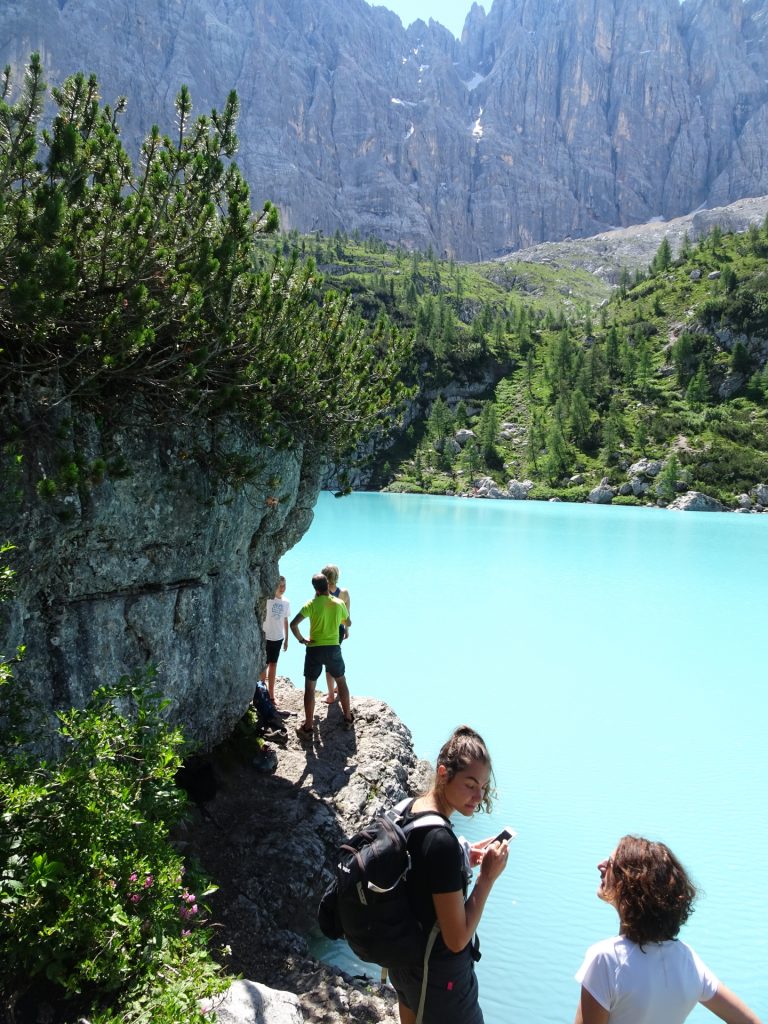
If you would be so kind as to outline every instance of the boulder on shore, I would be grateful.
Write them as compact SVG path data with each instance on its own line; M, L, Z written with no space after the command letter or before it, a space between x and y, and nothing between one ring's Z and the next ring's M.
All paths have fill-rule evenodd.
M508 482L507 489L507 495L510 499L517 500L523 500L527 499L529 492L535 484L530 480L520 481L513 479Z
M475 481L474 485L475 491L474 497L498 499L508 497L508 495L500 490L498 486L492 478L488 477L482 477Z
M726 507L718 500L701 492L691 490L672 501L667 507L669 510L684 511L715 512L721 512L726 511Z
M611 504L616 493L614 488L602 482L601 484L592 489L588 496L588 502L596 504Z

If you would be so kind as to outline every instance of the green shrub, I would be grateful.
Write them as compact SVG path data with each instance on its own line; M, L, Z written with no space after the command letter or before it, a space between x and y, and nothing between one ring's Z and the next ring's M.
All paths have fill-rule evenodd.
M404 479L397 479L389 483L383 490L388 493L403 493L422 494L427 493L424 488L412 480Z
M690 468L692 486L719 497L720 491L715 495L713 488L719 488L730 497L726 500L731 500L731 494L749 489L755 482L768 478L768 454L734 443L723 438L716 438L693 459Z
M174 783L184 741L179 730L162 722L163 701L149 690L149 679L124 678L115 686L96 690L85 708L59 712L63 754L56 763L41 762L23 748L0 745L0 910L4 923L0 937L1 987L17 996L44 980L54 985L64 998L74 996L108 1015L102 1020L151 1021L198 1020L197 999L219 986L218 969L207 950L206 909L202 900L212 890L186 872L181 855L170 845L169 832L184 813L186 798ZM19 694L8 667L0 677L1 722Z

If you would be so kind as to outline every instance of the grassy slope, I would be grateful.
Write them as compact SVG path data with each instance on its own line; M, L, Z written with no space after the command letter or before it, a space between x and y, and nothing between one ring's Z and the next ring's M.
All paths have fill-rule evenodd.
M441 422L417 420L380 459L373 484L404 490L457 493L469 489L473 479L486 474L505 484L510 477L534 480L533 496L581 500L604 475L617 485L627 480L626 468L641 456L664 459L676 454L678 487L696 487L733 505L738 494L768 479L768 375L765 368L768 340L768 229L741 235L715 235L614 292L587 271L558 269L544 264L454 264L423 254L392 250L374 241L288 237L283 245L298 244L324 271L328 286L351 291L366 318L388 317L415 338L413 362L402 371L418 388L439 392L451 383L497 382L486 403L473 398L457 409L454 398ZM485 436L458 453L449 438L464 425ZM745 350L732 351L741 334ZM568 484L579 473L584 482Z

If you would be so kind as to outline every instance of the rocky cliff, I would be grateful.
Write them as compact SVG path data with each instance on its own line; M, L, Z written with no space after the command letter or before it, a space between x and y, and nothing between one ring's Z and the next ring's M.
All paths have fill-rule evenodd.
M105 434L96 416L80 411L75 418L65 404L21 449L21 462L5 466L0 511L0 537L17 545L12 557L17 574L13 600L3 608L0 651L8 654L21 644L27 649L15 672L52 718L55 709L83 703L94 687L116 682L121 676L154 664L159 687L170 702L168 713L192 739L208 748L228 735L248 705L263 658L260 618L264 598L273 594L279 557L307 530L319 487L316 462L306 459L301 446L281 452L266 449L240 428L194 419L173 421L160 428L136 404L123 410L118 427ZM108 467L104 478L41 501L37 494L39 480L59 476L72 463L95 465L101 459ZM247 481L234 482L226 470L245 461L253 468Z
M240 162L258 200L273 199L281 208L284 227L332 232L336 227L441 251L466 259L485 258L540 241L576 237L768 193L768 0L495 0L487 13L475 3L459 42L437 23L415 22L405 30L396 15L360 0L189 0L182 4L149 0L6 0L0 12L0 56L20 71L31 50L40 49L51 82L79 68L97 72L107 99L124 93L131 99L124 130L133 147L153 121L172 129L172 100L181 82L189 83L198 111L222 105L229 88L237 89L242 105Z

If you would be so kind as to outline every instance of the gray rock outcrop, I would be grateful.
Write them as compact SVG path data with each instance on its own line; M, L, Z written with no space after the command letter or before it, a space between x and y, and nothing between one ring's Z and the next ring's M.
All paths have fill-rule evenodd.
M726 511L725 506L718 500L701 492L691 490L670 502L667 507L669 510L684 511L713 512L719 512Z
M466 428L462 428L455 432L454 438L458 445L463 448L466 443L471 439L475 439L476 435L473 430Z
M482 477L474 481L474 488L473 497L483 498L500 499L508 496L502 492L494 480L489 477Z
M298 998L304 1021L328 1024L383 1021L395 1024L397 1013L393 989L344 975L338 968L316 961L309 952L306 936L315 926L318 901L330 880L330 871L336 846L381 810L429 785L432 768L415 757L410 731L384 702L351 694L357 723L352 733L343 729L340 705L318 705L313 744L300 744L293 730L302 712L302 692L284 678L277 678L276 695L279 707L290 715L284 741L275 748L278 769L272 774L257 774L252 764L256 740L244 729L210 756L217 791L178 839L220 886L210 901L218 926L218 941L231 947L230 970ZM252 1024L247 1016L237 1024Z
M768 506L768 484L760 483L751 489L750 493L756 502L764 506Z
M109 436L103 435L94 416L80 412L75 418L64 404L49 442L40 436L24 453L16 503L5 503L0 513L0 535L15 543L14 560L17 575L0 648L7 653L24 644L27 651L14 672L47 712L52 727L55 709L84 703L91 691L151 664L157 668L157 687L170 701L167 714L184 727L187 736L208 748L229 734L247 707L263 657L261 618L264 598L273 592L279 558L308 529L319 487L317 465L298 448L277 452L262 447L242 429L192 420L150 427L140 407L124 410L124 426ZM126 471L57 497L41 501L34 488L38 478L54 477L63 459L121 461ZM250 479L235 487L227 478L227 466L251 466Z
M237 89L242 107L240 160L257 202L272 198L281 208L284 227L329 233L341 228L472 259L491 257L547 239L584 236L768 193L768 163L764 142L768 132L768 0L646 0L642 5L613 0L494 0L488 12L474 4L460 42L438 23L417 21L405 29L393 13L360 0L195 0L175 5L158 0L6 0L0 11L0 57L19 73L32 50L40 50L52 82L78 69L97 72L105 98L130 97L123 133L133 153L153 122L171 132L173 96L187 82L198 112L222 107L229 89Z
M628 477L641 476L650 478L654 478L660 473L663 466L663 462L659 460L653 460L644 457L628 467L627 472Z
M599 485L595 487L589 492L588 501L594 504L611 504L616 494L616 489L608 484L606 481L602 481Z
M526 500L530 491L534 485L531 480L520 481L513 479L508 482L507 489L507 494L510 499L517 500Z

